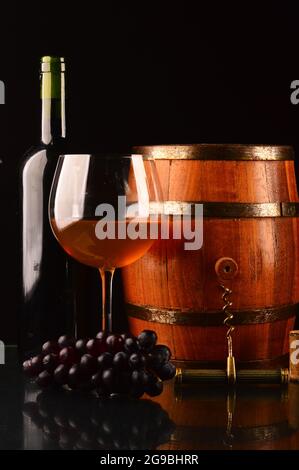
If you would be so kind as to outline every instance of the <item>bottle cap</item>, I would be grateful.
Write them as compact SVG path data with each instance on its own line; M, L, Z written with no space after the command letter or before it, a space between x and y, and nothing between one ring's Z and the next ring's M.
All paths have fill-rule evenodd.
M43 56L41 59L41 72L55 72L60 73L65 71L65 62L64 57L50 56Z

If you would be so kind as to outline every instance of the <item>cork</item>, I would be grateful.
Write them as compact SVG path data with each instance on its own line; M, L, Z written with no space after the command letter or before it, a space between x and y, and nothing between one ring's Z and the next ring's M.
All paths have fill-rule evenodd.
M290 354L289 373L290 381L293 382L298 382L299 384L299 330L294 330L289 333Z

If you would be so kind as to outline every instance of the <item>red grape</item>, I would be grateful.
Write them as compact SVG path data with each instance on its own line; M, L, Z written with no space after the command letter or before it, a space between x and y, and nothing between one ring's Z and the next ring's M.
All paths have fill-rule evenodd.
M161 380L168 380L172 379L175 375L176 371L176 369L175 365L170 362L168 362L164 364L159 368L155 370L158 376Z
M157 339L157 334L152 330L143 330L139 335L137 339L141 348L145 351L149 351L155 346Z
M108 346L108 350L114 353L121 351L122 351L124 342L123 338L119 335L114 334L110 334L106 339L106 345Z
M108 352L103 352L97 359L97 364L100 369L105 369L111 367L113 362L113 356L112 354Z
M81 357L80 364L80 368L83 373L92 375L97 369L97 359L89 354L85 354Z
M68 376L68 385L72 388L76 388L79 384L81 380L81 373L79 364L75 364L69 369Z
M87 352L86 349L86 345L88 341L88 339L80 339L76 341L75 348L77 352L81 355L85 354Z
M155 379L155 376L150 372L148 372L144 370L134 370L132 373L132 384L135 386L140 385L145 386L149 384L152 379L153 381L153 376Z
M101 353L105 352L106 348L105 342L99 339L91 339L87 342L86 347L86 349L89 354L95 357L99 356Z
M102 371L101 373L100 371L92 375L91 379L91 383L95 386L93 387L99 387L102 383Z
M147 360L148 363L150 367L155 367L153 368L159 367L170 360L171 356L171 353L169 348L165 345L156 345L148 355Z
M43 369L43 356L41 355L36 355L38 356L34 356L31 360L32 373L35 375L38 375Z
M128 364L128 357L126 353L122 351L116 353L113 359L113 366L114 366L118 369L123 370L127 368Z
M141 397L145 391L151 396L159 395L163 388L162 380L167 380L175 376L175 366L169 362L171 354L169 348L163 345L156 345L157 337L156 332L149 330L143 330L137 338L129 333L117 334L110 334L100 331L95 338L78 340L66 335L61 336L57 341L47 341L42 348L42 354L24 362L23 366L24 372L31 376L37 376L36 383L43 387L53 382L60 385L68 385L71 389L84 390L96 389L99 396L104 397L110 396L129 395L136 398Z
M60 336L58 340L58 345L60 349L62 349L66 347L70 346L74 347L75 345L75 340L73 337L66 335L62 335L64 336Z
M42 363L46 371L47 370L49 372L54 372L58 364L58 356L54 354L48 354L43 358Z
M33 367L32 366L31 360L27 360L23 362L23 369L24 373L30 377L32 377L36 376L36 374Z
M97 339L101 340L101 341L105 342L107 335L107 333L103 331L101 331L97 333L96 338Z
M145 388L146 393L150 396L153 397L157 396L161 394L163 390L163 382L157 379L153 381Z
M48 371L44 370L38 376L36 380L37 384L42 387L46 387L52 383L53 379L53 377Z
M52 353L57 354L59 351L59 347L56 341L47 341L47 342L43 344L42 348L42 352L45 354L50 354Z
M146 362L146 361L145 357L141 354L137 353L133 353L130 357L129 360L129 364L132 369L139 369L144 367Z
M64 364L59 364L61 365L58 365L54 372L54 379L56 383L61 385L66 384L67 384L68 380L68 376L69 368L68 366Z
M126 338L124 342L124 349L127 353L131 354L139 351L138 343L137 343L136 339L129 337L130 338Z
M131 378L132 382L132 383L134 386L138 386L142 384L143 383L142 372L143 371L137 370L133 370Z
M108 368L110 369L105 369L102 374L102 382L105 387L106 387L111 393L117 384L117 378L115 372L112 368Z
M78 354L76 351L73 347L65 347L60 351L59 356L61 363L71 366L73 364L78 362L79 356L78 358Z

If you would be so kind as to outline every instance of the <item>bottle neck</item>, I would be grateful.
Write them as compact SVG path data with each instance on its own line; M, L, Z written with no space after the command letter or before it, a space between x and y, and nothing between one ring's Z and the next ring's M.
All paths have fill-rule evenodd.
M41 77L41 91L42 109L41 138L42 142L46 145L51 145L64 139L66 135L65 112L65 76L64 72L52 72L42 72Z

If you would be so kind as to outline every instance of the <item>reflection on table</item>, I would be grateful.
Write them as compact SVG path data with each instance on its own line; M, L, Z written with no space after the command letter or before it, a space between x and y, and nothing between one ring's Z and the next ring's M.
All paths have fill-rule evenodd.
M299 449L299 385L290 384L286 387L276 386L254 386L238 387L231 390L222 386L215 387L207 386L188 386L177 389L167 388L158 401L168 411L170 418L176 423L176 428L171 437L171 442L160 447L164 449L192 449L223 450L227 449L242 450L264 450L279 449L284 450Z
M155 399L130 400L120 399L100 400L96 396L62 391L49 390L41 391L28 382L26 388L24 408L24 448L29 449L156 449L197 450L208 449L234 450L245 449L299 449L299 386L291 383L288 387L272 386L254 386L240 387L230 390L225 387L198 386L175 388L172 382L167 385L163 394Z
M32 449L73 449L116 450L156 449L160 445L168 442L175 427L173 423L169 418L167 413L159 404L149 400L139 400L123 398L116 398L103 400L92 394L50 389L38 392L33 385L28 384L26 393L27 397L23 407L25 448Z

